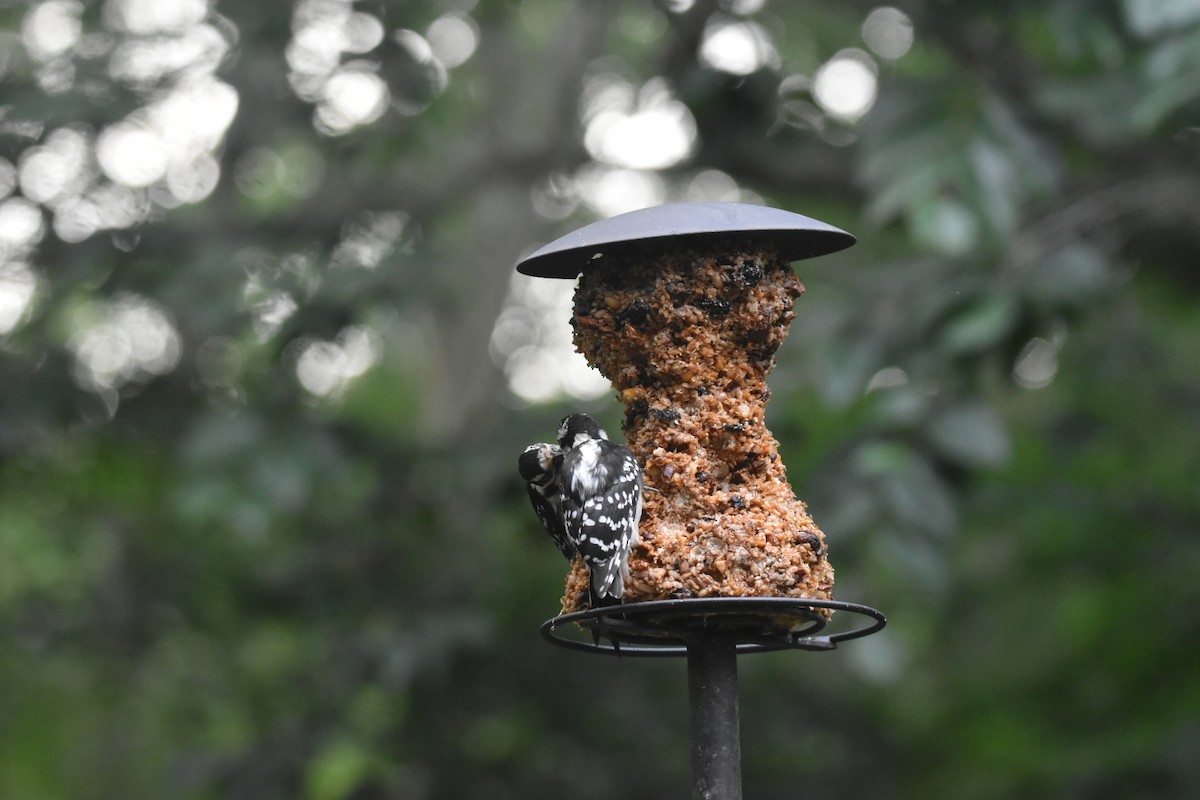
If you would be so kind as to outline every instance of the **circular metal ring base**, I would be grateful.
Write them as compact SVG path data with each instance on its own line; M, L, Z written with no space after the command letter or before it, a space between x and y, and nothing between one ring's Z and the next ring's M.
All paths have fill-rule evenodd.
M542 637L553 644L577 650L614 655L671 657L687 655L689 643L715 635L733 639L738 653L766 652L793 649L820 651L835 649L839 643L873 634L884 627L886 619L882 613L870 607L842 601L783 597L715 597L638 602L597 608L560 615L545 622L540 629ZM856 625L847 629L826 633L827 619L818 609L826 609L854 616Z

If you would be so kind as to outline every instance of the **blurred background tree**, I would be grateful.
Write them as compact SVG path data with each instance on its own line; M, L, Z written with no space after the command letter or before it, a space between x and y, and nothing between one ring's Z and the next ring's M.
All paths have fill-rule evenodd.
M535 0L212 2L205 0L5 0L0 9L0 798L453 798L683 796L689 783L682 664L590 658L543 645L536 626L556 611L564 565L538 529L514 470L521 446L550 437L561 413L585 407L616 428L618 404L569 346L569 283L518 279L511 266L534 247L596 218L670 200L758 201L825 219L861 237L853 250L796 266L810 288L774 376L770 419L796 487L829 537L840 597L882 607L892 620L885 633L828 655L772 654L743 660L743 727L748 797L1186 797L1200 790L1200 393L1200 1L808 2L753 0L576 3Z

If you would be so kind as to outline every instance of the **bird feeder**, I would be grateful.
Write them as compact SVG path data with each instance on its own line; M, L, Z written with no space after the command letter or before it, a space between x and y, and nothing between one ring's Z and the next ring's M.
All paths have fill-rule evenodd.
M685 203L639 210L588 225L539 249L518 264L518 272L533 276L578 280L571 322L576 349L612 384L624 408L623 431L643 471L646 488L639 540L630 557L623 605L588 609L586 568L577 561L567 579L562 614L542 625L543 637L573 649L628 656L688 656L695 798L741 797L735 660L740 653L788 649L820 651L879 630L886 621L874 608L833 600L833 576L825 536L787 481L777 442L763 421L770 391L766 383L804 287L789 264L851 247L855 237L823 222L783 210L737 203ZM834 612L851 621L848 626L832 625ZM583 628L593 637L574 635Z

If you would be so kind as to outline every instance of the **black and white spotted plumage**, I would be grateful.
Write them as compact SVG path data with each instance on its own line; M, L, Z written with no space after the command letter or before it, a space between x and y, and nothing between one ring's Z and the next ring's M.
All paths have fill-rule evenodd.
M559 488L558 475L563 456L561 448L556 444L538 443L527 447L520 456L518 466L521 477L525 480L531 503L543 527L550 536L559 550L568 561L572 561L578 552L567 535L563 519L561 496Z
M641 469L632 453L627 447L613 443L595 421L587 414L572 414L562 420L557 439L563 454L558 479L566 534L589 568L592 605L617 603L622 599L628 571L629 554L637 540L642 507L643 482Z

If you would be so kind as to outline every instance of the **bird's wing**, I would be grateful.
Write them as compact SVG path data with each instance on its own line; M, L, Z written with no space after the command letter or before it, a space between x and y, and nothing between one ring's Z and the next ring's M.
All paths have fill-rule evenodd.
M553 540L556 546L568 561L573 560L576 550L568 535L564 524L561 500L556 492L548 496L530 484L527 488L531 503L543 527Z

